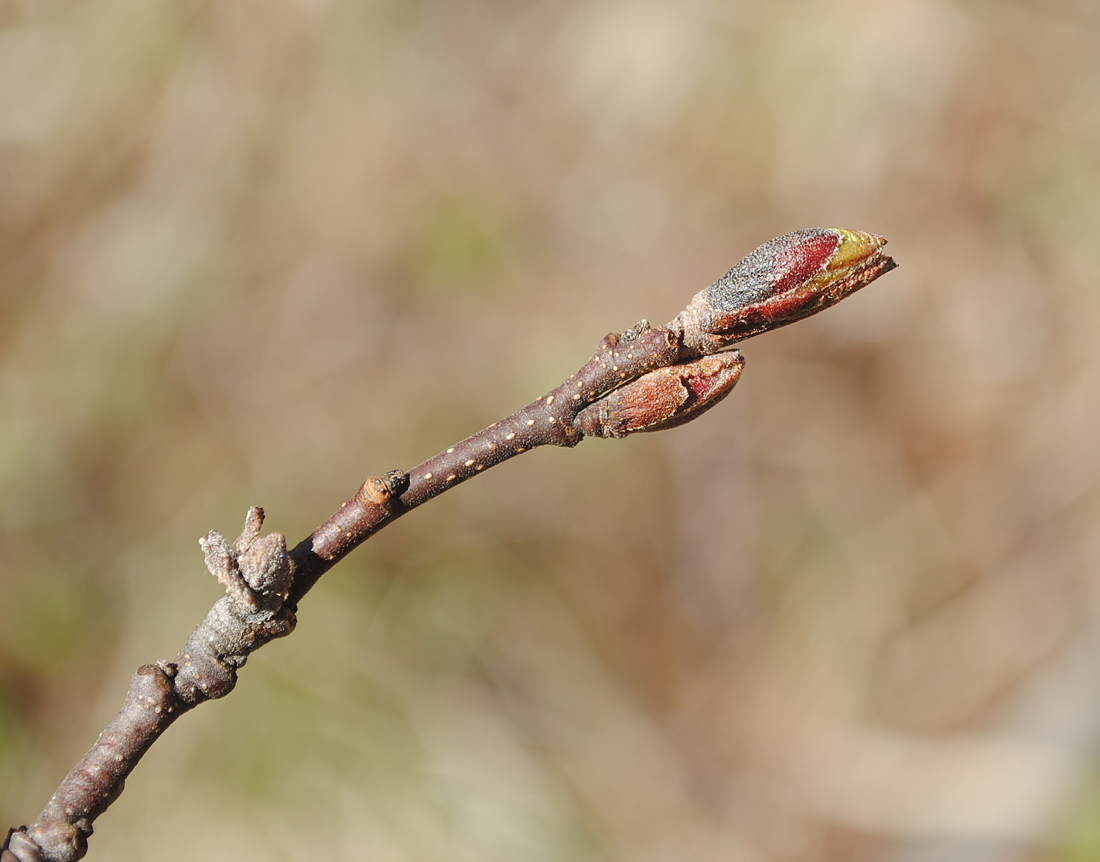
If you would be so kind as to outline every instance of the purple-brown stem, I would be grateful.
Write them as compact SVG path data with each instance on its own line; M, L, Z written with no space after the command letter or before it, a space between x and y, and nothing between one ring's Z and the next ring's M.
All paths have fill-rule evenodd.
M586 436L619 437L639 431L663 430L692 420L721 401L738 381L744 362L736 352L724 352L732 343L811 314L853 293L895 265L881 251L882 237L837 229L815 229L788 234L758 248L721 279L696 296L686 310L666 326L650 327L646 320L621 335L608 334L587 364L548 394L410 470L369 478L349 501L291 551L281 534L260 535L264 511L250 508L241 536L232 544L214 531L201 540L206 565L227 591L192 633L174 662L160 661L137 669L122 708L77 765L68 774L32 826L10 831L0 853L0 862L74 862L85 855L94 820L121 794L128 775L163 731L188 709L230 693L249 655L269 641L293 632L298 603L328 569L392 520L494 465L542 445L575 446Z
M320 576L359 544L394 519L485 470L519 454L543 445L576 446L586 433L574 425L577 414L611 390L654 369L674 364L681 348L674 334L666 327L651 328L644 321L624 335L608 334L587 364L551 392L413 468L408 474L391 474L393 487L368 489L371 479L312 535L290 551L296 573L288 602L293 608Z

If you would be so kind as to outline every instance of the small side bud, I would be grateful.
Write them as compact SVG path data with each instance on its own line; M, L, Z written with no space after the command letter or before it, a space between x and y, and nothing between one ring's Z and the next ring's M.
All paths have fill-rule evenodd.
M896 263L881 251L887 240L874 234L836 228L815 228L797 231L772 239L750 253L723 277L695 296L673 325L682 332L682 341L688 350L707 355L753 335L794 322L829 307L895 267Z
M390 490L384 479L376 476L371 476L362 485L357 495L362 501L364 505L375 504L384 505L389 502L392 495Z
M690 363L659 368L611 392L579 413L573 426L587 436L619 438L636 432L665 430L691 421L717 404L729 394L739 378L745 362L738 352L734 351L710 356Z

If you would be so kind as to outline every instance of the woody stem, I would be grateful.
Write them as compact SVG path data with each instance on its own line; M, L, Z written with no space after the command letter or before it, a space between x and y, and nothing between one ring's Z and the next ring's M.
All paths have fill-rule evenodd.
M653 369L675 364L681 351L678 335L667 327L655 327L621 336L613 333L606 336L589 362L552 391L509 416L472 435L403 474L390 474L390 493L371 492L367 484L291 552L295 574L287 604L293 609L325 572L365 540L398 517L481 472L519 454L543 445L576 446L585 435L573 425L579 412L611 390Z

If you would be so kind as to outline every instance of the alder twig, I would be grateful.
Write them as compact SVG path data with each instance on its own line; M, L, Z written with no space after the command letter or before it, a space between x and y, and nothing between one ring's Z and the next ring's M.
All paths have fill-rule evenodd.
M293 631L299 602L326 571L386 524L447 490L512 457L543 445L575 446L586 436L617 438L636 432L664 430L692 420L724 399L739 379L745 362L732 344L828 308L897 265L881 251L886 239L870 234L839 229L808 229L778 237L757 248L720 279L694 297L685 310L665 326L652 327L645 319L624 333L606 335L591 359L559 386L517 412L458 443L409 471L368 478L354 495L308 537L289 551L282 533L261 536L263 509L250 508L241 534L232 545L216 531L200 539L206 566L227 591L192 633L175 660L143 665L134 675L122 708L64 780L31 826L10 830L0 853L0 862L72 862L84 857L95 819L123 792L125 780L159 736L184 713L206 701L227 695L236 685L238 670L256 649Z

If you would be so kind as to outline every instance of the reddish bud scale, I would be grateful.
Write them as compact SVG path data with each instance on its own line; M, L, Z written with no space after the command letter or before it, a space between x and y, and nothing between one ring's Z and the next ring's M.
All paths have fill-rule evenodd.
M787 292L812 278L826 266L840 243L840 237L836 232L807 229L793 232L773 239L755 249L726 274L706 290L708 301L717 312L730 313Z
M682 341L688 351L704 355L713 353L747 337L796 321L832 305L894 267L896 263L880 251L887 240L873 234L835 228L799 230L773 239L754 250L725 275L696 296L671 326L682 333Z
M745 362L739 353L732 351L684 364L659 368L611 392L579 413L573 425L586 436L619 438L635 432L665 430L691 421L717 404L730 393L740 376Z

